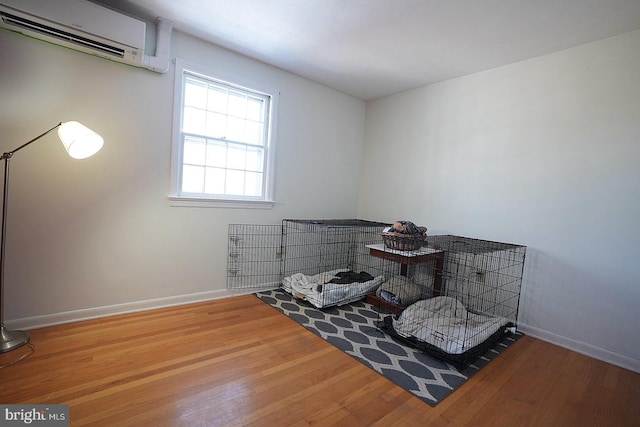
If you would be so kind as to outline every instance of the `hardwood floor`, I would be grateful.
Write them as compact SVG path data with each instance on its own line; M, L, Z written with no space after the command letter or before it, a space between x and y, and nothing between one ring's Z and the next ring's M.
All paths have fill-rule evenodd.
M640 426L640 375L529 337L523 337L454 393L434 408L429 406L252 296L234 298L75 323L30 331L35 352L19 363L0 370L0 403L70 404L71 426L203 426L226 425L284 426L329 425L364 426L470 425L477 426ZM29 348L22 348L0 355L0 365L15 359Z

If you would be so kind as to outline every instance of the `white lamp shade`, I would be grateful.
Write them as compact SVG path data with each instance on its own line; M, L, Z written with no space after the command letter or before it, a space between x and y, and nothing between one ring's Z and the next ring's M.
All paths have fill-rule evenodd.
M69 155L75 159L83 159L91 156L98 152L102 147L104 142L102 137L90 129L76 121L64 122L58 129L58 135Z

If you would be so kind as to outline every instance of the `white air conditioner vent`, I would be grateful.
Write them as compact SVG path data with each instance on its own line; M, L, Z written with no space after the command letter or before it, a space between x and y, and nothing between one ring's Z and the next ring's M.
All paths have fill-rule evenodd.
M144 66L144 52L146 33L146 26L144 22L86 0L0 0L0 27L19 32L25 35L95 55L141 67Z
M99 41L61 30L18 16L3 12L0 13L2 20L5 24L12 25L22 28L28 31L33 31L45 36L52 37L64 42L72 43L85 48L94 49L103 53L120 58L125 58L125 49L104 43L99 42Z

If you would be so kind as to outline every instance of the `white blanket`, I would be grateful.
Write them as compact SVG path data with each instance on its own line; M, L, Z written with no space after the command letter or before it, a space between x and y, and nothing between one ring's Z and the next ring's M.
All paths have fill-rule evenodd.
M340 272L345 272L349 269L338 269L325 272L312 276L308 276L301 273L296 273L283 279L282 284L283 289L297 298L302 299L307 301L316 307L321 308L336 305L341 305L355 301L376 290L379 285L385 280L384 276L378 276L366 282L357 282L346 284L327 283L331 280Z
M480 344L501 328L510 322L505 318L486 316L469 312L459 300L449 297L435 297L430 299L418 301L405 309L397 320L393 318L393 327L399 335L407 338L414 337L420 341L428 343L450 354L460 354Z

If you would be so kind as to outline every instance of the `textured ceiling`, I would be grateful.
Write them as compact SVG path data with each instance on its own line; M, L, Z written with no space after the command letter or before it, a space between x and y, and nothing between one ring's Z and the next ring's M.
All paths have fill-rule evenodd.
M605 38L640 28L640 0L179 0L100 0L101 3L143 18L152 20L159 16L171 20L175 29L187 33L365 100L369 100L436 82L493 68Z

